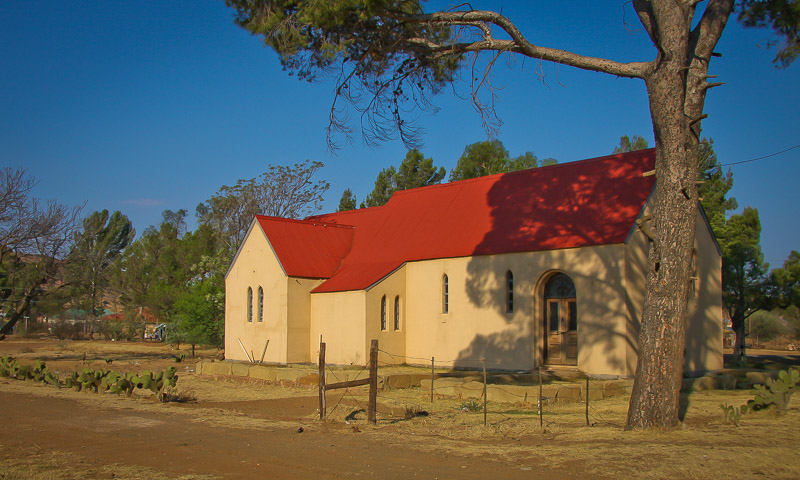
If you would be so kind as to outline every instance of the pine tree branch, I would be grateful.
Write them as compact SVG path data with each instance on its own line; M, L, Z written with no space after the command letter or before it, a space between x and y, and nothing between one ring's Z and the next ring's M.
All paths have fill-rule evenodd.
M536 45L527 40L513 22L498 12L473 10L460 12L438 12L427 14L409 14L398 12L386 13L387 18L413 23L426 23L436 26L460 26L473 27L477 24L488 24L497 26L510 36L512 40L500 40L492 38L488 28L481 28L481 39L471 42L460 42L449 44L438 44L430 40L417 38L411 39L412 43L433 53L453 54L483 51L505 51L521 54L529 57L575 67L581 69L606 73L629 78L643 78L650 69L651 62L639 62L623 63L601 58L582 55L568 51Z

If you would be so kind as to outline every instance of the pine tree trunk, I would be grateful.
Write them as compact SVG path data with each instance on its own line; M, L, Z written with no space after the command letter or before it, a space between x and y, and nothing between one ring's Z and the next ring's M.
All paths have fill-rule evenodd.
M688 301L688 285L695 234L695 221L697 213L696 170L696 149L687 148L686 133L687 127L681 108L680 114L665 114L663 111L683 107L682 95L675 95L675 86L666 81L662 84L655 81L649 88L654 119L680 120L671 124L656 125L656 160L658 176L655 189L651 229L655 230L655 241L651 244L639 343L637 370L630 403L626 428L673 428L679 424L679 395L681 387Z
M662 14L673 16L668 19L662 18L662 24L670 27L661 30L664 52L659 55L659 64L646 79L656 146L656 184L653 199L652 228L656 238L651 242L639 339L637 369L629 407L626 429L647 428L675 428L679 423L680 390L682 381L689 285L697 208L697 138L693 137L687 107L694 108L694 99L687 101L687 84L686 53L689 49L689 29L686 24L692 18L679 8Z
M743 307L739 307L735 311L731 321L735 334L735 339L733 356L736 363L744 363L746 360L746 341L745 320L743 312Z
M653 199L652 228L656 239L651 243L639 339L637 369L629 406L626 429L649 428L673 428L680 424L680 393L682 381L692 253L694 247L696 215L698 210L697 179L698 147L706 93L711 85L707 82L709 61L733 8L734 0L713 0L708 2L701 20L694 25L695 2L676 2L669 0L634 0L634 5L646 30L659 50L653 69L644 76L647 88L656 144L656 184Z

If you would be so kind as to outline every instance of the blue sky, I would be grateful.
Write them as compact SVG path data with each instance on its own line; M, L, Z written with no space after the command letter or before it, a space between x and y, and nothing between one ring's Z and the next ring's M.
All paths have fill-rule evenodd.
M400 163L406 152L400 141L389 141L374 150L363 146L359 138L333 154L326 149L325 126L333 92L330 81L302 82L283 71L275 54L233 23L233 12L220 0L137 1L27 2L10 0L0 3L0 166L25 167L39 182L35 195L72 204L87 203L87 213L105 208L128 214L138 232L159 221L163 209L193 209L225 184L260 175L271 164L293 164L309 159L326 163L319 177L331 183L324 210L335 210L343 189L350 187L361 201L371 189L379 169ZM564 162L609 154L623 134L640 134L652 141L652 130L643 82L519 59L497 69L494 85L500 86L498 112L504 123L499 138L513 156L532 150L539 158L552 157ZM714 59L711 70L725 86L712 90L707 100L703 135L713 138L720 161L727 164L765 155L799 145L800 65L777 71L771 63L775 51L765 48L770 31L743 29L732 19L717 49L724 57ZM648 61L655 55L628 2L581 2L519 2L472 3L477 8L500 8L535 43L623 61ZM768 262L779 267L792 249L800 250L800 224L797 220L800 148L764 160L733 167L735 186L732 192L740 206L758 207L763 227L762 244ZM467 100L468 88L462 83L434 100L439 112L422 117L424 154L451 170L466 145L486 139L478 117Z

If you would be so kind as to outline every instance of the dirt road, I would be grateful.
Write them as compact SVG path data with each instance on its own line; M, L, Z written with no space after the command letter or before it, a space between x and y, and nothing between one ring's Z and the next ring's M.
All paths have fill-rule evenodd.
M267 428L228 427L204 424L191 412L176 415L169 410L146 412L95 405L88 409L85 402L54 396L43 397L4 390L0 387L0 403L4 411L0 433L1 456L20 454L27 451L60 451L76 454L85 460L74 467L86 472L85 478L96 478L100 467L109 464L147 467L170 477L204 475L235 479L307 479L372 478L393 479L422 478L430 479L545 478L567 478L556 472L543 470L538 466L448 454L437 451L422 451L374 428L361 426L358 433L349 425L312 423L308 419L282 420Z

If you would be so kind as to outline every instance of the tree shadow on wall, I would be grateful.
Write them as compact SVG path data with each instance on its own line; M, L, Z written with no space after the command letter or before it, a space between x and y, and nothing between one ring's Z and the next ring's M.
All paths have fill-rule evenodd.
M524 310L514 315L514 324L504 331L486 336L477 336L459 357L459 362L472 363L479 351L512 358L526 355L531 359L538 355L544 313L541 299L534 298L550 274L560 270L570 276L577 288L580 341L597 346L610 367L624 372L626 349L636 351L636 339L623 330L632 329L638 333L638 323L619 323L619 318L631 318L624 299L608 299L600 287L624 284L624 260L622 251L617 255L598 255L596 249L580 249L588 246L624 243L652 190L652 179L640 176L645 155L627 156L624 161L588 162L577 165L565 164L500 176L488 192L487 201L490 208L491 228L484 236L468 265L466 293L471 303L478 307L502 312L505 307L505 275L508 270L514 272L514 295L527 297L517 304ZM538 252L524 256L495 255L499 251L509 253ZM527 333L524 337L514 338L515 331ZM594 306L590 316L584 309L588 305Z
M611 170L569 168L568 164L549 168L565 170L542 176L544 182L522 172L499 177L487 194L492 226L477 246L468 264L465 291L470 302L477 307L502 314L506 306L506 271L514 272L514 292L516 299L525 296L525 301L515 301L515 313L504 330L486 335L477 335L459 354L455 366L475 368L483 355L500 363L530 365L542 346L544 312L540 289L550 274L560 270L570 276L577 288L580 341L585 345L593 345L593 356L602 356L609 370L634 372L647 265L646 252L642 258L628 257L632 265L625 274L626 258L621 248L617 255L597 255L597 249L580 249L585 246L623 244L632 234L631 241L647 245L642 233L633 227L652 189L651 177L641 177L641 167L616 162ZM716 349L715 326L711 324L688 330L686 365L690 368ZM603 291L612 288L628 288L631 294L609 299ZM508 252L538 252L530 255L497 255L497 251ZM720 288L711 282L699 288Z

